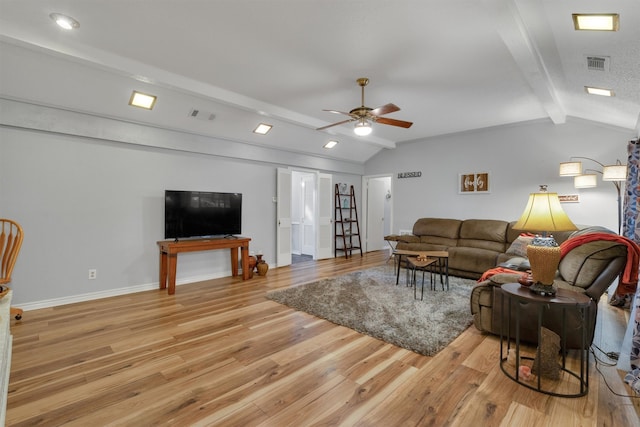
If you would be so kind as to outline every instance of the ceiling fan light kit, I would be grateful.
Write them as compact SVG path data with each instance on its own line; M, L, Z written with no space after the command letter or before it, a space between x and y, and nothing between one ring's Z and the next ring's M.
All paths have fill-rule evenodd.
M359 136L364 136L369 135L372 131L372 122L404 128L409 128L414 123L395 119L386 118L380 116L401 110L394 104L390 103L373 109L364 105L364 88L370 83L368 78L363 77L356 80L361 89L361 106L353 109L348 112L349 113L335 110L324 110L332 113L345 115L351 118L344 120L322 127L315 130L323 130L335 126L351 122L356 122L354 128L354 133Z
M366 119L362 119L362 120L357 121L354 128L354 133L359 136L365 136L369 135L372 131L372 129L371 125Z

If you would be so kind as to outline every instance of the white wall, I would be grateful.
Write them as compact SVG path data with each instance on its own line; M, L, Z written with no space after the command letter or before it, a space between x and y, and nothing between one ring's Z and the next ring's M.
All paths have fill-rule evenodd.
M243 193L242 235L252 238L250 248L263 248L267 262L275 267L275 197L276 168L289 165L181 151L179 134L132 124L120 124L135 130L137 140L150 140L149 132L157 139L157 146L117 141L109 120L100 121L99 133L96 137L72 136L71 121L64 126L64 134L58 121L55 134L44 129L46 123L41 117L34 120L34 130L0 125L0 216L14 219L24 227L25 239L13 276L14 304L29 309L146 289L157 289L159 271L157 242L164 238L164 189L171 189L236 192ZM221 251L180 254L177 273L177 284L230 275L229 251ZM359 180L360 176L340 171L335 174L337 180ZM85 115L63 112L77 118L77 127L87 126L80 122ZM97 269L97 280L88 280L88 269ZM312 166L316 159L302 159L297 165ZM290 159L285 151L279 156L296 164L297 155ZM212 146L225 142L210 140ZM336 170L344 169L337 161ZM318 159L324 165L328 159Z
M574 189L572 178L558 177L559 162L568 161L570 156L581 156L593 158L605 164L614 163L618 158L625 164L627 142L635 137L634 132L570 118L566 124L555 125L548 121L530 122L432 138L422 141L399 144L397 149L383 151L365 163L365 174L372 175L387 173L394 174L392 199L394 214L393 232L398 233L400 229L412 229L415 220L421 217L478 218L516 220L524 209L530 192L536 192L539 184L548 184L549 191L561 194L579 194L581 203L564 203L563 207L575 224L606 226L613 230L617 230L617 211L616 192L612 183L599 181L598 187L589 189ZM462 195L458 193L457 182L460 173L487 172L491 174L491 194ZM422 177L398 179L397 173L421 171ZM583 167L601 169L597 164L583 160Z
M237 143L211 139L34 106L18 106L4 102L0 126L0 217L16 218L25 228L25 242L13 275L14 303L27 309L158 287L158 254L156 241L163 239L163 193L166 188L243 192L243 234L252 238L251 247L264 249L266 261L275 264L275 169L290 166L333 173L333 181L353 184L359 199L362 175L394 174L392 193L394 216L393 232L410 227L421 216L515 219L522 211L529 192L537 190L537 184L544 183L561 194L580 193L581 203L564 206L575 223L600 224L615 229L615 194L610 183L588 190L573 190L571 179L557 177L558 163L574 155L590 156L606 163L626 159L626 142L634 137L633 133L575 120L559 126L544 122L489 129L399 145L396 150L387 150L361 166L285 153L271 153L255 147L243 152ZM181 254L178 266L178 283L230 275L227 251ZM492 193L487 195L458 195L456 186L458 173L491 171ZM396 179L396 173L422 170L422 178ZM97 268L97 280L87 280L89 268Z

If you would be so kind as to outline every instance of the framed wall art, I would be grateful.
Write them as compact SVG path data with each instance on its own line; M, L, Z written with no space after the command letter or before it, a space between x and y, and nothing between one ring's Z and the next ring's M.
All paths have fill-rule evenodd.
M486 194L490 193L490 176L489 172L479 172L475 173L467 173L459 174L458 185L460 195L461 194Z

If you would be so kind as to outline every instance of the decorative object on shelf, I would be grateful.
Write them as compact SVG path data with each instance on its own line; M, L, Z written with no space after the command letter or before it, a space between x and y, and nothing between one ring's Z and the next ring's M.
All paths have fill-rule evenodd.
M256 266L258 275L262 276L266 276L269 268L269 265L264 260L260 259Z
M459 194L488 194L490 191L490 181L489 172L481 172L479 173L475 173L459 174Z
M574 188L592 188L597 186L597 176L595 173L602 174L602 181L610 181L616 189L617 195L618 221L618 234L621 233L622 210L621 195L621 182L625 181L627 176L627 165L622 164L620 160L616 160L616 164L612 165L606 165L592 158L575 156L570 158L570 162L560 162L559 175L562 177L574 177ZM582 170L582 162L578 161L574 161L574 159L582 159L592 161L600 166L603 170L587 169ZM586 172L595 172L593 173L584 173Z
M544 296L551 296L555 295L554 279L561 255L560 248L552 235L546 234L549 232L577 230L577 228L562 209L557 193L547 193L547 185L540 185L539 193L531 193L526 207L520 218L513 227L514 229L541 232L541 236L537 235L527 247L527 255L531 266L533 286L528 287L531 291Z

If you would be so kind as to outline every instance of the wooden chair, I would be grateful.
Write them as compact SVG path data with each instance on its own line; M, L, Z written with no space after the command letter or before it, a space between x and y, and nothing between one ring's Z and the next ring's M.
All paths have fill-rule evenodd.
M14 221L0 218L0 284L4 289L6 284L10 283L11 279L11 275L21 247L23 239L23 231L21 226ZM12 306L10 310L11 315L15 316L16 321L22 319L23 310Z

